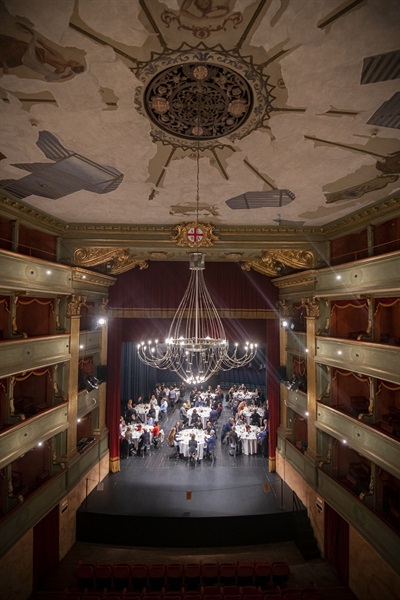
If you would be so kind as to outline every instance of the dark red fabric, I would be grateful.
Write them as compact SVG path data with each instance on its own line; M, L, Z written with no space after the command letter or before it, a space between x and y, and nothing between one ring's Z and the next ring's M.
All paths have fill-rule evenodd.
M59 561L59 505L57 504L54 509L47 514L41 521L34 526L33 531L33 591L37 590L43 584L47 574L54 570Z
M280 421L280 377L278 376L279 354L279 320L266 320L266 337L267 359L267 373L269 412L269 457L274 458L276 454L277 436L277 431Z
M107 391L106 414L106 422L109 432L110 471L119 471L120 448L119 445L119 428L120 406L120 383L122 330L124 326L124 319L110 318L108 325L108 372Z
M325 558L335 566L343 583L347 584L349 576L349 525L331 506L325 503L324 511L325 513L325 533L324 537L325 543Z
M190 277L189 262L156 262L150 264L148 269L142 270L134 269L119 276L117 281L110 291L109 306L113 308L177 308L187 287ZM204 273L205 283L217 308L275 309L277 290L268 278L254 271L245 271L236 263L207 263Z

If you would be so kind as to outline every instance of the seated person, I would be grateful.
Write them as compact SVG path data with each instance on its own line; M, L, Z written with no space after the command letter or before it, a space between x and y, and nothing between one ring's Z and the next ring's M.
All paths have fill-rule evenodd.
M168 402L164 396L161 402L160 412L160 416L161 418L167 414L168 406Z
M216 445L216 438L215 431L211 430L210 434L205 443L205 458L209 458L211 454L215 449Z
M151 429L151 432L153 436L153 444L156 446L158 442L157 439L161 429L157 420L156 422L155 420L153 429Z
M204 429L204 433L205 431L206 435L210 435L212 428L213 430L213 426L211 422L212 421L207 421L206 426Z
M128 426L125 433L125 440L127 441L128 447L128 454L129 456L132 455L134 447L132 434L132 430L131 426Z
M202 421L200 417L198 417L197 421L194 426L194 428L201 430L203 429Z
M141 453L142 447L144 452L147 452L147 448L150 444L150 431L144 429L139 439L137 455L141 455Z
M256 434L257 441L262 454L265 458L268 454L268 432L266 427L262 426L261 427L260 432Z
M229 440L232 445L236 443L236 453L237 455L242 454L242 444L240 436L237 434L235 425L234 424L229 434Z
M189 450L189 459L193 458L194 460L197 456L198 443L195 438L195 434L193 433L190 438L188 446Z
M179 421L177 421L175 425L175 428L178 433L180 433L183 429L182 423Z
M232 418L231 418L222 426L221 433L221 442L222 444L225 438L230 432L234 423L234 419Z
M181 420L182 420L184 425L187 424L189 419L188 418L187 410L185 406L186 405L183 405L180 410L180 414Z
M257 426L259 427L261 422L261 418L259 414L258 413L257 409L254 409L254 410L250 418L250 424L253 425Z
M210 412L209 418L212 423L213 424L215 425L219 417L219 413L217 409L212 408L212 409Z
M190 422L190 426L194 426L196 424L199 417L196 409L194 407L191 417Z
M244 415L245 414L240 414L237 419L236 424L245 425L247 424L246 419Z
M152 426L154 425L154 421L153 417L152 417L148 414L147 413L146 422L145 420L146 425L153 427Z
M204 407L205 405L205 403L203 399L200 395L197 395L195 399L194 405L196 408L199 407Z

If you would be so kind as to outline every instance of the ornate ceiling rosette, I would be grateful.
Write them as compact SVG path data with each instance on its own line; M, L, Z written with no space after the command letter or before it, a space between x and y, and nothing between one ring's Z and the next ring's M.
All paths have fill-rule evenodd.
M150 119L152 126L152 139L174 147L187 148L194 148L201 144L201 148L210 148L221 147L221 137L232 142L236 139L241 139L257 128L264 127L269 118L274 98L272 92L274 88L269 82L269 77L263 73L263 68L255 65L252 57L241 57L238 51L229 52L220 47L208 49L201 43L199 46L192 48L185 45L174 51L167 51L159 55L153 55L150 61L139 66L136 75L144 85L136 90L135 103L137 110Z

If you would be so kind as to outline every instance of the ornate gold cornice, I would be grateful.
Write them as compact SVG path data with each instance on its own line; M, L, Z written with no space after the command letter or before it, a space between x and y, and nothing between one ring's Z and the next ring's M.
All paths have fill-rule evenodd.
M73 260L75 264L81 266L89 268L95 266L107 263L109 275L115 275L123 273L137 266L142 270L148 267L147 261L132 257L129 249L124 248L102 247L81 247L74 250Z
M296 273L285 276L280 277L273 280L273 284L280 289L298 286L301 285L306 285L315 284L316 279L318 272L317 270L311 270L306 271L302 271L301 273Z
M296 249L292 250L269 250L263 251L261 259L258 259L246 262L242 264L242 269L247 270L252 269L268 276L278 276L283 265L298 269L308 269L315 266L315 260L313 252L309 250L300 250Z
M109 287L115 284L115 278L108 275L93 272L88 270L76 267L72 269L72 280L75 282L82 282L88 284L95 285L99 285L103 287Z
M54 234L54 229L58 235L62 235L68 227L67 223L24 203L19 200L18 201L11 198L0 195L0 207L12 217L18 220L25 221L37 226L41 226L47 230L51 229Z
M152 309L144 308L114 308L110 307L108 314L109 317L120 318L154 319L156 318L171 319L175 316L176 309L156 308ZM274 319L279 319L279 315L276 311L268 309L217 309L220 317L230 319L255 319L259 320Z

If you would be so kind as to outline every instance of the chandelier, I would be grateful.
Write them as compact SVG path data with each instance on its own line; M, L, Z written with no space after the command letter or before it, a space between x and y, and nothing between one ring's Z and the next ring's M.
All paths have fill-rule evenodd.
M226 336L222 322L205 283L203 273L205 269L205 254L198 251L200 242L197 240L197 251L189 254L191 272L188 286L173 319L167 336L164 342L157 340L138 343L137 350L139 359L147 365L159 369L173 371L188 384L202 384L219 371L226 371L248 365L255 357L257 350L257 344L246 342L240 351L238 342L231 348ZM197 166L196 229L198 224L200 196L199 190L200 158L200 139L206 129L204 124L209 122L211 117L207 108L213 104L206 102L206 87L199 81L192 88L193 104L196 109L195 124L192 128L192 134L197 137L197 149L196 162ZM194 77L199 80L206 75L200 70Z

